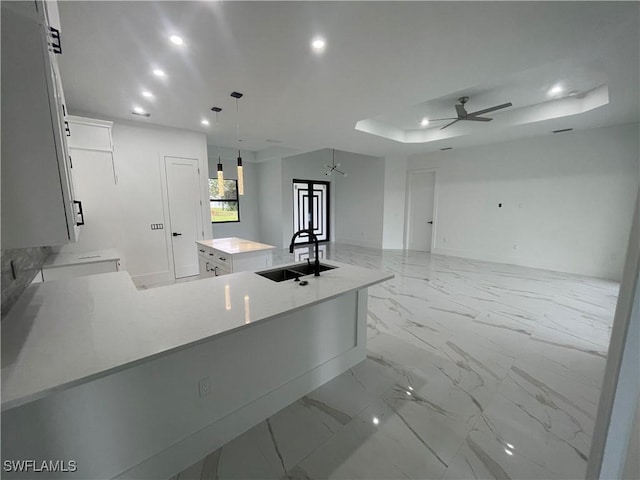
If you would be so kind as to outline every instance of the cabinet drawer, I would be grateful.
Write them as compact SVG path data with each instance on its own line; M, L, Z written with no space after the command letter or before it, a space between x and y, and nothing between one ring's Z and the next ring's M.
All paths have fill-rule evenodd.
M231 267L231 255L228 254L214 249L213 252L214 257L218 263L229 268Z

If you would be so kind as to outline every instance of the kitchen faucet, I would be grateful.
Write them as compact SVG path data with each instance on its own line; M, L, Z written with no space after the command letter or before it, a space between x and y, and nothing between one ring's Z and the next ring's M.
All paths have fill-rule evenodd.
M315 242L315 251L314 272L314 276L320 276L319 249L319 241L317 237L311 229L304 229L297 231L293 236L289 248L289 252L293 254L295 239L302 234L306 233L311 241Z

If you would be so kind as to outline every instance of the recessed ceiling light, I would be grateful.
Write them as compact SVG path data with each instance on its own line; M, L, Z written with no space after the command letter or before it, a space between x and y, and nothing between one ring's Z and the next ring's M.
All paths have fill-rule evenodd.
M147 91L142 91L142 96L146 98L153 98L154 96L151 92Z
M173 35L169 38L171 42L177 45L183 45L184 41L183 40L180 36L174 35Z
M159 77L165 77L166 75L164 71L160 69L154 69L153 72L153 74Z
M422 127L425 127L429 125L429 121L426 117L422 119L420 124L421 124Z
M555 85L549 89L548 94L554 96L552 95L557 95L563 92L565 90L564 89L561 85L557 84Z
M320 52L324 50L326 46L326 41L322 38L318 37L314 39L313 40L311 44L312 48L317 52Z
M134 106L133 109L134 112L138 114L144 114L145 112L145 111L142 107L138 106Z
M202 119L201 122L202 125L208 126L210 124L208 120L206 119Z

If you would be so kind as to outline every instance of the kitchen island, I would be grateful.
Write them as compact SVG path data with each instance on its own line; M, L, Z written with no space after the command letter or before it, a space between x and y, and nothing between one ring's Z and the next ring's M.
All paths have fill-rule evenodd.
M196 241L196 246L198 250L199 273L202 278L213 276L218 276L241 271L250 271L266 268L272 266L272 251L275 246L235 237L226 237Z
M249 271L137 292L126 271L31 285L2 323L2 413L3 459L74 459L78 466L75 472L51 474L72 478L159 478L171 476L325 382L365 359L366 337L367 287L392 278L391 274L325 261L336 268L322 273L321 277L304 276L307 286L293 280L276 282ZM31 474L4 473L6 478L28 478Z

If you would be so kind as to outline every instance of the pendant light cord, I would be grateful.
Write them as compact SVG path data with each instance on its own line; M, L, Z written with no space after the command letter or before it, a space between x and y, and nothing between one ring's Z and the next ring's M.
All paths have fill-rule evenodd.
M239 109L238 98L236 98L236 107L237 113L236 117L237 137L238 147L239 153L240 155L240 136L239 117Z

